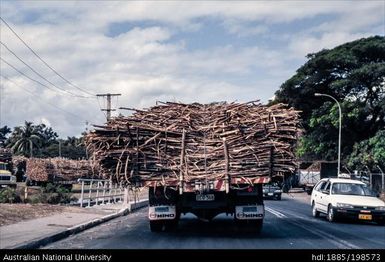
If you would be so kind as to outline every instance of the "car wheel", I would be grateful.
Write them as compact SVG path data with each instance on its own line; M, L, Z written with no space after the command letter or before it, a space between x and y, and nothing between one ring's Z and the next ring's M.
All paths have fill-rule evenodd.
M334 210L331 205L329 205L327 215L327 220L330 222L335 222L336 220L335 214Z
M281 200L281 195L277 195L275 198L275 200Z
M315 204L313 201L312 208L312 213L313 217L317 218L317 216L318 218L320 214L319 210L318 212L315 206Z

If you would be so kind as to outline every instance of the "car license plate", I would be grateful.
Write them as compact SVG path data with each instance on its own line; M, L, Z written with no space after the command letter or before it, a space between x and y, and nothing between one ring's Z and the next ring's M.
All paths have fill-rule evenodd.
M215 198L214 194L200 194L196 195L196 201L213 201Z
M357 218L364 220L372 220L372 215L366 214L359 214L359 217Z
M268 193L268 196L273 196L273 193Z

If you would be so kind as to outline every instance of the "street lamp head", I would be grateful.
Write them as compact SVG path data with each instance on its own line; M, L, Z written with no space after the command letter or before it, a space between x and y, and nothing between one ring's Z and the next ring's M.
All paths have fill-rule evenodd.
M322 96L322 94L320 93L315 93L314 96Z

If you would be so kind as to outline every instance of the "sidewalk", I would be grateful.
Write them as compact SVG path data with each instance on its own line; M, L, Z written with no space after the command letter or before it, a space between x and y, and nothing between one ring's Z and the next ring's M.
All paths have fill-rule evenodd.
M80 208L76 211L72 212L65 212L45 217L20 222L13 224L0 227L0 249L27 248L36 248L63 238L69 235L74 234L112 219L126 214L129 212L147 205L148 200L143 200L136 203L130 202L130 204L121 204L123 203L101 205L88 208Z

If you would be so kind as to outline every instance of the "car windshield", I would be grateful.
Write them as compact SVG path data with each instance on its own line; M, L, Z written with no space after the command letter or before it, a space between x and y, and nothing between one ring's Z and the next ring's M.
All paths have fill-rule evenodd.
M360 184L348 183L334 183L332 187L332 194L339 195L352 195L367 196L371 196L373 195L370 189L364 185Z

